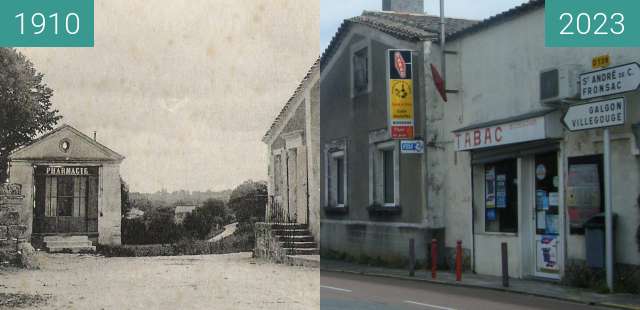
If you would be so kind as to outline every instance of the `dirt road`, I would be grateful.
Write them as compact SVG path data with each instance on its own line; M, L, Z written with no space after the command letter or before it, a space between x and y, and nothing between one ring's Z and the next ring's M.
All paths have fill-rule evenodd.
M29 271L0 271L0 294L23 293L50 297L47 303L37 309L247 309L308 309L319 308L320 301L319 286L319 270L254 262L248 253L221 255L166 257L124 258L106 258L92 255L52 254L40 253L41 269Z

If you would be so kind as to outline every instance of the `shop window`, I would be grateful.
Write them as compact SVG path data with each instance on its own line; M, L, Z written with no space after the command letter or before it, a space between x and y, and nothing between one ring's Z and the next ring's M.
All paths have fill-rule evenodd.
M536 234L549 236L549 235L559 235L559 207L560 203L559 198L559 182L557 160L557 152L543 154L537 154L535 157L535 202Z
M584 223L591 217L604 211L603 159L602 155L575 157L568 158L568 168L566 198L566 205L569 217L570 229L572 234L584 234Z
M355 96L369 91L369 87L370 83L369 78L369 47L363 47L353 52L352 57L352 95Z
M485 165L485 232L517 233L518 229L518 192L517 163L517 159L510 159L499 162Z
M333 151L329 153L327 182L328 198L329 205L333 207L344 207L346 199L346 180L347 174L346 170L345 153L342 149L341 151Z
M372 177L371 182L373 182L371 187L373 191L372 196L372 204L382 205L386 207L399 207L399 151L396 141L387 141L389 142L377 143L373 148L373 152L372 157L373 161L371 166L372 170Z
M86 213L87 201L87 187L88 177L56 176L58 177L46 177L45 215L48 217L84 217Z

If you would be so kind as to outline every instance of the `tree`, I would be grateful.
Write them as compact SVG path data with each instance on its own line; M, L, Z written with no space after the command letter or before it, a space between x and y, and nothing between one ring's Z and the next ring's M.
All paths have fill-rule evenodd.
M52 110L51 98L54 92L43 81L44 75L36 71L33 64L22 54L11 48L0 48L0 181L5 181L7 177L8 154L17 148L30 142L38 135L51 130L63 116L58 115L59 110Z
M129 189L128 185L124 179L120 177L121 187L121 217L124 218L127 216L132 207L129 198Z
M222 200L216 199L207 199L203 204L185 217L183 224L184 229L196 239L205 239L214 228L231 223L235 218L229 209Z
M248 180L236 187L231 193L229 203L229 207L235 214L237 220L241 223L246 223L250 222L263 221L265 216L265 211L267 200L267 186L265 181L256 181Z

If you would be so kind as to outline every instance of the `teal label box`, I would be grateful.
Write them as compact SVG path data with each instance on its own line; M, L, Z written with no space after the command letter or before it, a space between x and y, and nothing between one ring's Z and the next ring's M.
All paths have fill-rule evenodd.
M94 47L94 0L0 0L0 46L5 47Z
M640 47L640 0L616 0L612 1L592 0L546 0L545 5L545 41L547 47Z

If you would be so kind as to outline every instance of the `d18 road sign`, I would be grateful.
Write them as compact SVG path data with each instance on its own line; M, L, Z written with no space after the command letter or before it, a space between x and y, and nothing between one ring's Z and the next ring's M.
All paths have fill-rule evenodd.
M624 125L626 117L626 103L624 98L617 98L615 99L607 100L572 106L569 109L563 118L563 122L568 130L572 131L576 131Z

